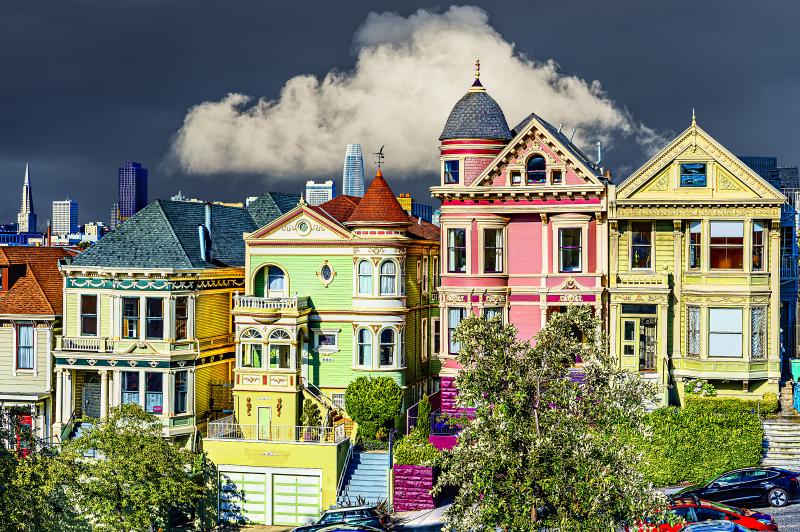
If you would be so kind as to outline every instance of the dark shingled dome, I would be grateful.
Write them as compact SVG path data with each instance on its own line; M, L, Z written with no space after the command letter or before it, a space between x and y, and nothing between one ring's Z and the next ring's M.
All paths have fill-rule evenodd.
M475 139L486 139L509 140L513 138L502 110L495 100L484 91L468 91L456 104L451 111L439 140L466 138Z

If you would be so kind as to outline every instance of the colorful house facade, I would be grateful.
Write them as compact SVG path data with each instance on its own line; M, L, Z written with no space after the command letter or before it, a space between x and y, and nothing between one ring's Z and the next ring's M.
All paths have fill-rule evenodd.
M662 401L683 402L685 381L704 378L715 385L720 395L743 397L778 391L780 376L781 208L785 197L698 126L693 118L690 126L621 184L609 188L610 257L610 344L624 367L650 376L663 386Z
M295 205L300 197L265 195L251 205L252 210L217 205L157 200L128 219L123 225L91 248L60 266L64 277L64 323L55 350L55 408L54 431L68 438L75 430L75 419L105 417L110 407L124 403L135 403L163 420L165 436L194 441L209 421L233 409L231 391L235 353L234 327L230 314L234 292L244 288L244 235L259 227L255 219L268 220Z
M439 242L438 227L407 215L379 171L363 197L340 196L315 207L304 203L246 236L245 290L233 296L236 339L233 416L211 423L203 447L221 470L220 518L226 520L291 526L313 520L323 509L336 502L338 487L350 444L350 429L343 415L345 388L358 376L390 376L405 390L405 408L418 401L428 386L438 321L436 278ZM322 412L315 426L303 424L303 401L311 400ZM243 502L235 497L239 490L250 494Z
M432 195L442 201L440 221L442 239L441 284L439 291L443 330L440 342L442 411L454 410L455 391L452 384L458 369L454 359L460 346L452 340L452 333L468 314L499 315L517 327L521 338L531 339L545 324L550 314L572 304L591 305L599 316L603 316L607 268L606 183L599 168L561 132L536 114L531 114L513 128L509 128L502 110L481 85L478 70L474 84L452 109L440 138L440 184L431 188Z
M50 441L53 410L51 395L53 383L53 362L51 351L55 344L55 337L62 324L62 278L58 268L58 262L71 256L65 249L56 248L17 246L0 247L0 408L9 410L16 415L22 424L29 425L37 437Z

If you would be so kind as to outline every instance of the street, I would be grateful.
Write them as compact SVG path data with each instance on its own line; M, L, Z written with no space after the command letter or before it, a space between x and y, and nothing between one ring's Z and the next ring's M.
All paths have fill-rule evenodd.
M780 532L800 532L800 500L793 503L782 508L773 508L769 507L761 508L754 508L754 510L760 511L772 515L779 526Z

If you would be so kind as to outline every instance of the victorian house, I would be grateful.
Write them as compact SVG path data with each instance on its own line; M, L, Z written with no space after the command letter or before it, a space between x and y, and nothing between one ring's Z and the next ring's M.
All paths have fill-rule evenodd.
M431 188L432 195L442 201L440 221L442 240L441 284L439 291L443 328L438 348L441 367L442 411L452 410L455 394L453 383L458 367L454 359L460 346L452 340L452 333L467 315L502 316L503 320L516 326L521 338L530 339L546 324L549 315L571 304L592 306L602 318L607 267L606 183L598 167L558 129L536 114L527 115L515 128L509 128L502 110L482 85L477 70L474 84L452 109L440 138L440 184Z
M54 384L51 351L55 343L55 336L60 333L62 321L62 278L58 268L58 261L67 258L72 254L63 249L46 247L10 247L0 247L0 407L16 415L21 423L30 426L36 436L46 441L51 439L51 424L53 415L52 390Z
M336 501L350 443L350 430L343 410L345 388L358 376L390 376L404 389L404 407L417 403L429 382L431 359L439 342L438 306L436 299L439 239L439 228L405 213L379 170L363 197L340 196L318 206L303 204L246 235L245 287L232 296L236 342L233 415L211 423L203 447L220 469L220 519L269 524L293 525L307 522ZM306 401L316 404L321 414L312 426L302 420ZM228 496L236 486L247 488L245 501Z
M781 207L786 198L696 124L693 116L691 125L632 175L609 191L610 255L610 343L622 366L652 377L662 386L662 401L682 402L686 380L703 378L714 384L720 395L745 397L778 391L780 375L781 240Z
M266 194L250 205L250 210L219 205L157 200L140 211L104 239L60 267L64 277L64 322L55 350L55 404L54 431L69 438L76 419L106 417L109 407L126 403L137 404L163 421L165 436L194 441L209 421L232 409L231 389L235 354L233 321L230 314L234 292L244 290L244 235L289 209L299 200L297 195Z

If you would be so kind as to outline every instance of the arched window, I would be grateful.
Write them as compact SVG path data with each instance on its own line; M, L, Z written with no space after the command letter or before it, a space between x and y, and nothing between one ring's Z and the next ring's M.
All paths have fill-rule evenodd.
M538 155L534 155L527 161L527 184L541 184L546 182L546 163L544 157Z
M367 260L361 260L358 264L358 293L362 295L372 295L372 264Z
M373 337L371 331L365 328L363 328L358 331L357 340L358 357L357 364L360 367L372 367L372 359Z
M388 328L380 332L380 367L390 367L394 366L395 356L395 330Z
M380 267L380 295L396 295L396 276L397 270L396 265L393 261L387 260L382 263Z
M270 334L269 339L270 369L291 369L291 349L290 345L291 339L290 335L285 330L277 329Z
M270 265L262 268L255 274L253 291L254 295L260 297L288 297L288 280L285 271L279 267L274 265Z
M241 350L241 367L250 368L258 368L262 367L262 358L263 346L261 342L262 336L260 332L254 329L246 329L240 334Z

